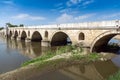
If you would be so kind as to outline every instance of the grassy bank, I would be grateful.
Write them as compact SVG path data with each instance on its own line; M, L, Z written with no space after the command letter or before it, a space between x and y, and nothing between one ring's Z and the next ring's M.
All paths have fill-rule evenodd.
M43 62L43 61L53 57L57 55L63 54L69 52L70 52L76 49L76 48L77 47L73 46L69 45L71 46L64 46L56 49L56 51L49 50L46 52L45 53L45 54L41 56L26 62L21 65L24 66L37 62Z
M112 75L107 79L110 80L120 80L120 69L118 72L113 75Z
M77 61L78 59L78 61L82 59L83 61L83 59L87 62L94 61L100 58L100 55L96 53L86 54L88 55L83 55L84 53L83 49L79 47L73 46L69 45L71 46L64 46L60 48L59 48L54 52L50 50L45 53L46 54L34 59L26 62L21 65L24 66L25 66L33 64L42 65L47 64L48 66L49 62L51 64L55 64L56 65L60 62L62 61L60 60L69 62L73 61ZM54 58L55 57L57 58ZM51 59L52 58L54 59Z

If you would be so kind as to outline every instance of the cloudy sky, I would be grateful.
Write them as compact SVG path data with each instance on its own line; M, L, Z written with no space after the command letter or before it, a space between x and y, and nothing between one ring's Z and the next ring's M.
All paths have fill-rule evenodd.
M116 20L120 19L120 0L0 0L0 27L4 26L5 24L6 23L11 22L9 23L16 24L33 25L50 24L70 23L77 22L89 22L94 21L111 20Z

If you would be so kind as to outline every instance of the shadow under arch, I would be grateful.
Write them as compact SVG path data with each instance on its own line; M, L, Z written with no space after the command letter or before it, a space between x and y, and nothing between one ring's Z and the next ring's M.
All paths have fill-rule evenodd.
M15 31L14 37L16 40L18 36L18 32L16 31Z
M11 29L9 32L9 38L13 37L11 36L13 35Z
M106 50L108 43L113 37L120 34L120 33L116 31L117 32L112 31L114 32L111 31L107 31L109 32L106 32L100 35L95 39L91 45L90 53L91 52L101 52Z
M21 40L25 40L27 37L27 35L25 31L22 31L21 38Z
M63 32L57 32L52 36L51 45L52 46L61 46L69 44L72 44L70 37L65 33Z
M35 31L32 35L31 41L36 42L41 42L42 38L41 34L37 31Z

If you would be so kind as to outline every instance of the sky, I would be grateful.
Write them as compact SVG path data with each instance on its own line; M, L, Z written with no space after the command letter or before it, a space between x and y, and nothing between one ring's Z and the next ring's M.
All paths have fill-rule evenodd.
M23 24L27 26L34 25L54 24L69 23L86 22L100 21L107 20L119 20L120 18L120 0L0 0L0 27L4 27L6 22L7 23L16 24L16 25Z

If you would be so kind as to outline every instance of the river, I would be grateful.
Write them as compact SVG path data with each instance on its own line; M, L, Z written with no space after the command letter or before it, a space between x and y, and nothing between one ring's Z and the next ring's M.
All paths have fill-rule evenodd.
M36 75L30 77L28 80L103 80L107 78L108 78L108 76L113 74L117 72L120 67L120 55L114 56L111 60L103 61L94 62L89 64L82 64L72 65L68 67L65 67L61 69L51 72L50 72L40 75L36 73ZM8 40L7 40L3 38L0 38L0 72L1 74L18 68L22 65L21 64L28 60L32 59L45 53L45 51L49 50L50 49L52 48L45 47L41 47L39 42L35 43L36 42L26 43L22 41Z

